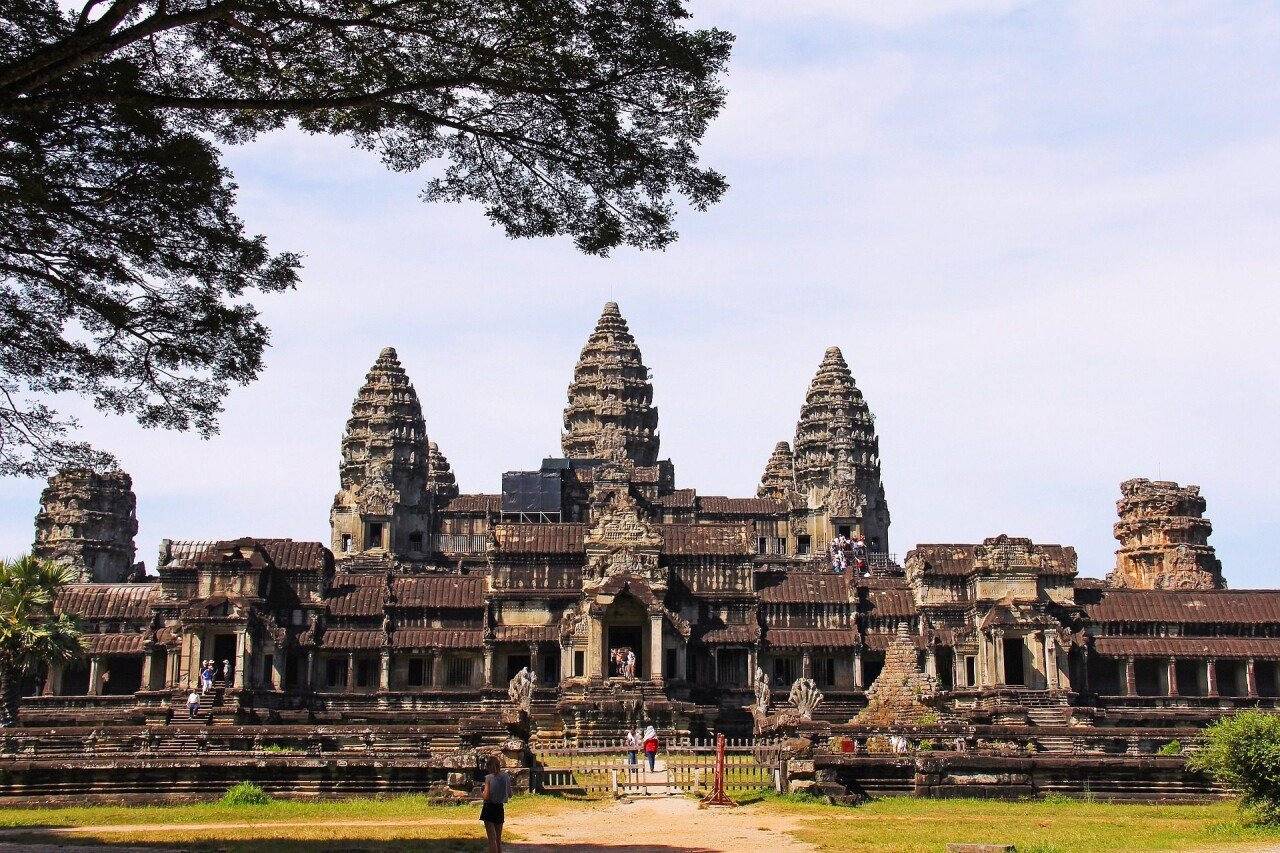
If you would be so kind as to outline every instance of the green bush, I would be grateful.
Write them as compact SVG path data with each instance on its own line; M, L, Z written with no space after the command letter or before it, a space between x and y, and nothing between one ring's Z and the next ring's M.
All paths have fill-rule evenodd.
M252 806L269 804L273 799L262 788L253 783L245 781L237 784L226 791L221 801L222 805L235 806Z
M1205 730L1203 748L1189 759L1190 768L1209 772L1219 781L1241 791L1243 806L1254 811L1261 822L1280 823L1280 715L1251 710L1225 717Z
M925 738L920 741L918 747L922 751L926 751L935 749L935 741L931 738Z
M1157 754L1165 756L1177 756L1182 754L1183 747L1180 739L1173 739L1159 748Z

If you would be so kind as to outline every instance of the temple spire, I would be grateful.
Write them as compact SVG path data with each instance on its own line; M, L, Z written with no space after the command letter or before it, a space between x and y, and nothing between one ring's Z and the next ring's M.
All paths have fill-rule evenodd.
M445 502L457 496L459 492L455 476L447 459L434 441L430 441L428 447L428 490L437 497L439 501Z
M761 498L770 498L784 502L795 491L795 480L794 459L789 442L783 441L777 443L766 465L757 494Z
M568 404L564 412L563 451L566 457L625 460L637 465L656 464L659 446L657 427L658 413L652 402L652 386L639 349L616 303L608 302L582 351L574 371L574 378L568 389Z

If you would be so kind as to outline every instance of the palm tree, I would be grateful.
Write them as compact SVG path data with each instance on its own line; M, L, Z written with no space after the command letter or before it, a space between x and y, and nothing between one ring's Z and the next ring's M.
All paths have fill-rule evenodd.
M11 560L0 560L0 726L11 726L16 721L20 690L24 679L43 665L65 664L83 654L85 642L74 619L67 615L54 613L54 598L59 587L74 580L75 570L64 564L27 555Z

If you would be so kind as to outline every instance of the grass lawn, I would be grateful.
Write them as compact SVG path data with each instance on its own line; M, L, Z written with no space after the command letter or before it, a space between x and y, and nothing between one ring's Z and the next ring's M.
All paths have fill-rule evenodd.
M1280 842L1280 827L1251 827L1234 802L1199 805L1113 805L1060 798L1010 802L968 799L924 801L907 797L886 798L855 808L835 807L777 797L763 797L758 800L764 809L784 812L801 821L796 836L823 849L875 853L941 853L947 843L1013 843L1019 853L1106 853L1110 851L1183 851Z

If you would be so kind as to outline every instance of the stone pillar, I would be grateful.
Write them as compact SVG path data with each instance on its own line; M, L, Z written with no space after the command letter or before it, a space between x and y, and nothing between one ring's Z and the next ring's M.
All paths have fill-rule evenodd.
M309 691L314 691L315 681L315 655L313 649L308 649L305 656L305 689Z
M386 691L390 690L391 668L391 656L389 648L382 648L380 655L380 671L379 690Z
M90 657L88 695L100 695L101 691L101 681L100 677L101 669L101 658L97 656Z
M1256 660L1251 657L1246 659L1246 686L1247 696L1255 698L1258 694L1256 672Z
M285 688L287 659L287 649L277 647L273 656L273 671L271 677L271 687L276 690L282 690Z
M994 661L993 661L995 672L991 683L995 685L1004 685L1005 681L1004 648L1004 631L996 629L992 631L992 641L994 653Z
M712 684L719 685L719 661L720 649L716 648L711 651L712 667Z
M812 679L812 664L811 653L809 649L804 649L802 653L802 677L808 679Z
M1047 630L1043 635L1044 639L1047 687L1051 690L1061 690L1061 673L1059 663L1059 657L1058 638L1056 633L1051 634Z
M1219 695L1218 689L1216 667L1216 659L1210 658L1205 660L1206 682L1206 692L1209 697L1216 697Z
M248 661L248 649L247 634L244 630L236 633L236 649L234 658L233 687L241 690L245 685L246 672Z
M347 657L347 662L345 692L349 693L354 692L355 686L355 652L348 652Z
M1178 696L1176 657L1170 656L1167 660L1167 696Z
M61 688L61 680L63 665L54 663L49 665L44 682L42 694L46 696L58 695Z
M484 644L483 667L483 686L488 687L493 687L493 681L494 649L494 643L487 642Z
M1123 687L1124 695L1129 696L1136 695L1135 660L1133 656L1126 656L1124 659L1124 683Z
M746 686L749 688L753 687L755 671L758 665L757 661L758 655L757 649L754 645L749 647L747 651L748 657Z
M926 648L925 667L925 672L927 676L936 679L938 674L937 669L936 649L931 645Z
M650 661L649 668L651 680L656 683L661 683L663 679L664 660L663 655L663 616L660 612L650 615Z
M541 679L540 656L540 644L536 642L531 642L528 646L529 650L530 664L530 669L536 679Z
M437 653L432 656L431 664L432 670L431 683L433 687L438 688L442 687L444 683L444 655L441 653Z
M855 651L853 659L854 684L855 688L864 689L864 680L863 659L861 649Z
M604 677L603 631L603 627L598 617L591 615L588 622L588 642L586 654L587 663L586 670L586 675L592 678L600 678Z

